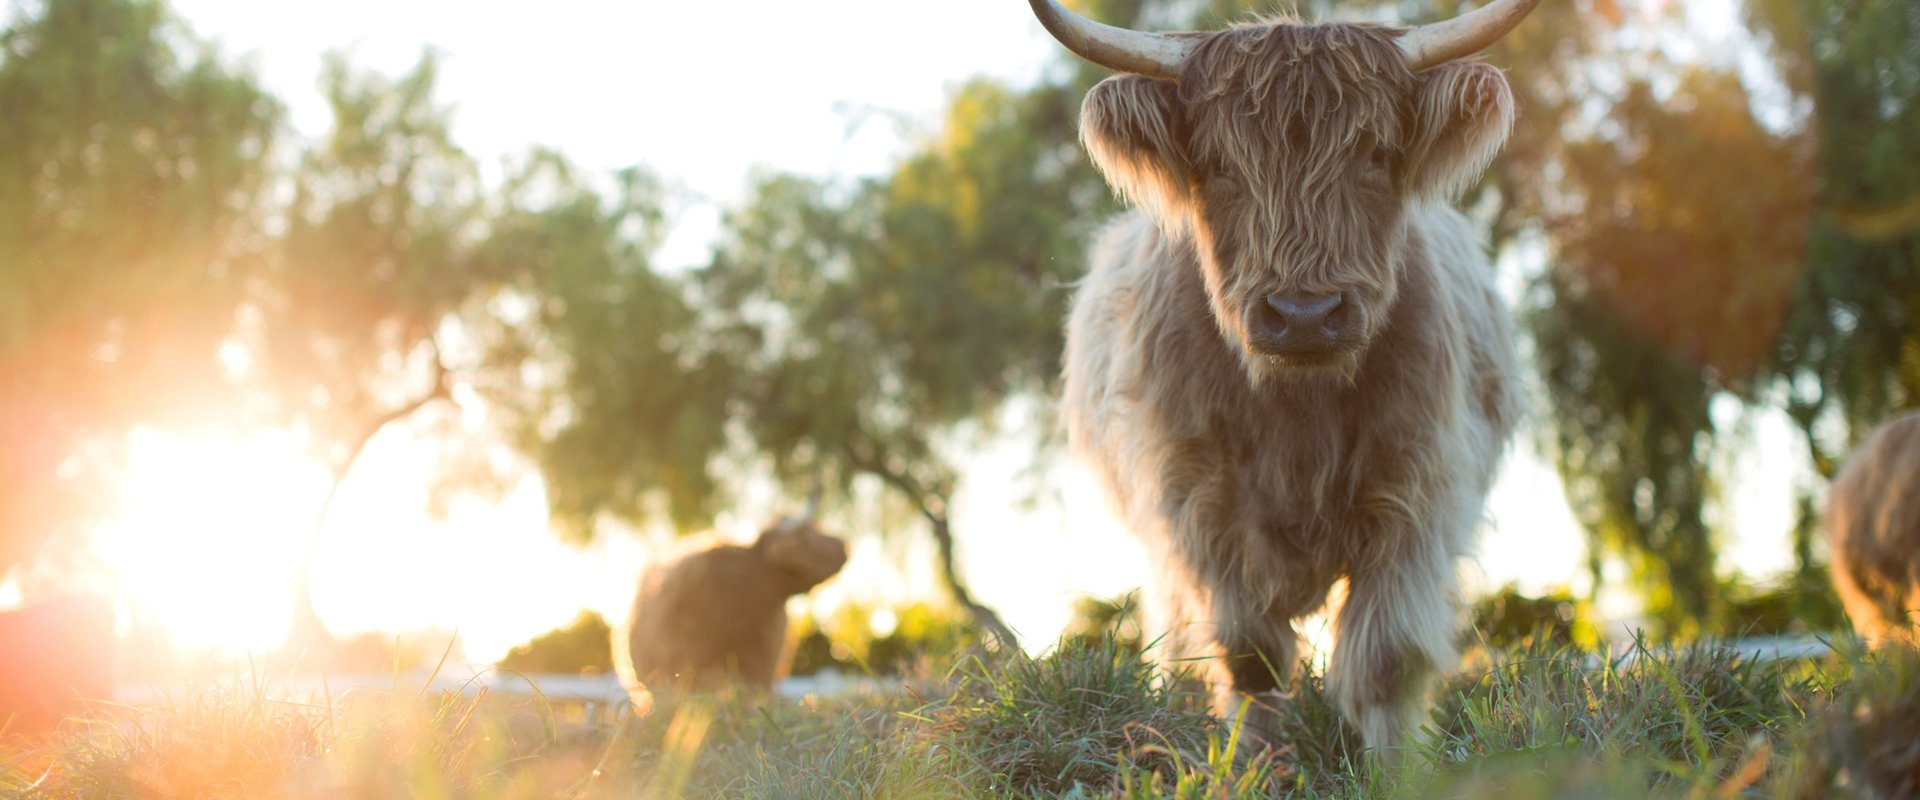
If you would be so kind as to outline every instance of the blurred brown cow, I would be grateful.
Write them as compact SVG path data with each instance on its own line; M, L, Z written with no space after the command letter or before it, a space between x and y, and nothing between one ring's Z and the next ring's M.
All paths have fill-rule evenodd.
M1892 634L1911 638L1915 623L1920 621L1920 411L1894 419L1878 428L1857 448L1831 485L1826 520L1832 553L1832 576L1838 593L1855 627L1871 643L1878 644Z
M844 542L823 533L813 524L811 510L802 518L785 518L765 529L752 545L719 545L700 550L647 570L634 603L625 644L636 679L648 686L705 689L736 685L767 692L787 668L787 598L807 591L838 573L848 557ZM642 693L635 692L636 708L642 705Z
M114 614L111 602L102 596L80 595L51 600L16 611L0 612L0 729L9 734L30 734L48 731L69 715L80 710L85 700L111 699L113 691Z

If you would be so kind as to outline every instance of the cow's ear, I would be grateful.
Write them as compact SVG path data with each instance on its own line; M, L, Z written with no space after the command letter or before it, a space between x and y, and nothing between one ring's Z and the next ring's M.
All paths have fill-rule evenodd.
M1187 201L1188 187L1183 123L1175 83L1132 75L1116 75L1091 88L1082 106L1080 138L1109 183L1133 204L1143 207L1164 223L1176 224Z
M1506 141L1514 119L1514 103L1510 88L1501 70L1485 64L1453 62L1423 71L1418 77L1421 82L1415 101L1408 152L1408 188L1415 194L1431 198L1450 198L1471 186Z

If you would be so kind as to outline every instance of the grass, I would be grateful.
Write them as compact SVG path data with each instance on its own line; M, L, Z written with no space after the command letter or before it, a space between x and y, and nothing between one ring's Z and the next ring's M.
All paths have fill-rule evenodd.
M0 743L0 798L946 798L1431 798L1780 798L1920 796L1920 656L1910 650L1838 654L1817 662L1755 663L1707 646L1658 652L1640 646L1611 659L1563 646L1537 646L1481 656L1435 693L1433 714L1413 746L1385 756L1363 755L1311 675L1281 705L1282 744L1267 746L1206 714L1204 700L1106 640L1067 645L1045 658L965 659L944 675L924 676L899 693L790 702L742 696L662 698L650 716L502 698L398 692L303 704L272 701L257 689L206 688L142 708L100 708L45 739Z

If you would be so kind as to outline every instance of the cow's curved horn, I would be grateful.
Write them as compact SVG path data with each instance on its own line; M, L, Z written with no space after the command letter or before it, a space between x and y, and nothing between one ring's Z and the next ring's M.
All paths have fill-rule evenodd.
M1141 32L1107 25L1084 18L1066 9L1056 0L1029 0L1035 15L1054 38L1076 54L1090 61L1115 70L1169 80L1178 80L1183 62L1196 44L1194 39L1176 34Z
M1447 20L1414 27L1403 33L1397 40L1412 70L1417 71L1473 54L1489 46L1509 32L1538 5L1539 0L1493 0L1480 8Z

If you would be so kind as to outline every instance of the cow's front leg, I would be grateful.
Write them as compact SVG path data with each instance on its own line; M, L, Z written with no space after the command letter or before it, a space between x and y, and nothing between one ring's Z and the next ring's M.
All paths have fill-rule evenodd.
M1451 557L1438 537L1416 531L1401 543L1400 552L1383 553L1349 575L1348 597L1337 618L1335 647L1327 676L1328 689L1346 719L1358 729L1369 749L1399 746L1424 707L1424 693L1436 669L1451 669L1459 659L1454 645L1460 600Z
M1214 704L1216 713L1230 722L1244 725L1246 732L1276 745L1279 734L1271 711L1296 676L1299 666L1300 642L1289 615L1270 607L1248 607L1253 604L1226 591L1214 595L1215 615L1218 620L1219 678L1215 681Z

